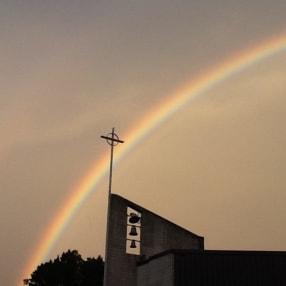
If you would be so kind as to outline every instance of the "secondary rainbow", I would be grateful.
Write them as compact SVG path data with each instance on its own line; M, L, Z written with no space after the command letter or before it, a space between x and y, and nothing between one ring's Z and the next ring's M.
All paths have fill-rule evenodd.
M117 147L114 162L116 164L141 141L155 129L180 109L188 104L197 97L219 83L225 80L234 74L239 72L256 63L273 55L286 50L286 36L282 35L274 38L231 57L220 65L209 70L200 76L192 80L188 86L182 88L176 92L160 105L154 108L144 117L131 128L128 133L122 136L126 143ZM39 263L44 261L46 257L67 225L90 194L95 190L97 186L108 172L109 162L109 153L106 153L96 164L75 188L70 196L56 214L54 218L48 226L39 243L35 249L31 258L28 262L17 285L18 286L22 285L23 278L28 277Z

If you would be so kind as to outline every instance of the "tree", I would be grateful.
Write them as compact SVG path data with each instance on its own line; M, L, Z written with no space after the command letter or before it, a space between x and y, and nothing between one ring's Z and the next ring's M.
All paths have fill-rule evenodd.
M83 260L81 256L77 250L69 250L63 253L59 258L59 256L55 259L45 263L39 265L35 271L31 275L31 279L25 279L24 282L25 285L34 286L103 286L103 281L104 263L101 256L99 256L95 259L96 258L87 258L87 260Z

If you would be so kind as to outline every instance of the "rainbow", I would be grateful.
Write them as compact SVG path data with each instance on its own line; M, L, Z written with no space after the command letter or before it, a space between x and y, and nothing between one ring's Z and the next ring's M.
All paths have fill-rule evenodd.
M127 142L117 147L114 163L117 163L141 141L155 129L174 114L204 92L235 74L258 62L278 53L283 52L286 48L286 36L282 35L274 38L231 57L219 66L207 71L202 75L193 80L189 85L177 91L162 104L154 108L122 137ZM22 273L19 286L22 285L23 278L27 277L31 274L38 264L44 261L48 254L55 244L67 225L83 204L87 198L96 188L108 172L109 162L109 154L105 154L96 164L75 188L70 196L56 214L54 218L49 225Z

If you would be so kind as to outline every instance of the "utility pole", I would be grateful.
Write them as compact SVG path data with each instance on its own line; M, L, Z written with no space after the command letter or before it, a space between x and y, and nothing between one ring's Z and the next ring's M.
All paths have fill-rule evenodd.
M120 140L118 136L114 133L115 128L112 128L112 132L110 133L106 136L101 136L101 138L106 139L106 141L111 147L110 163L109 182L108 200L107 217L106 237L105 253L105 257L104 274L104 286L107 286L107 273L108 261L107 257L108 253L108 232L109 228L110 208L110 204L112 185L112 179L113 159L113 152L114 146L115 146L120 143L124 143L124 141Z

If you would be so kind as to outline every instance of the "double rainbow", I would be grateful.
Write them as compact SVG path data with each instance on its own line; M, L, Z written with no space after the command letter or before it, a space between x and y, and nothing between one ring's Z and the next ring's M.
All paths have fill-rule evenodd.
M201 76L191 82L189 86L183 88L170 97L162 104L150 111L146 116L136 123L135 127L130 129L128 133L122 136L126 143L118 147L113 163L117 163L145 137L175 113L204 92L235 74L258 62L275 54L285 51L286 47L286 36L283 35L263 43L241 53L227 60L220 65L206 72ZM83 204L87 198L96 188L100 182L108 172L109 162L109 154L105 154L95 165L75 188L70 196L56 214L54 218L48 226L42 238L33 253L25 268L22 272L21 281L24 277L28 277L33 271L37 265L43 261L55 244L69 222Z

